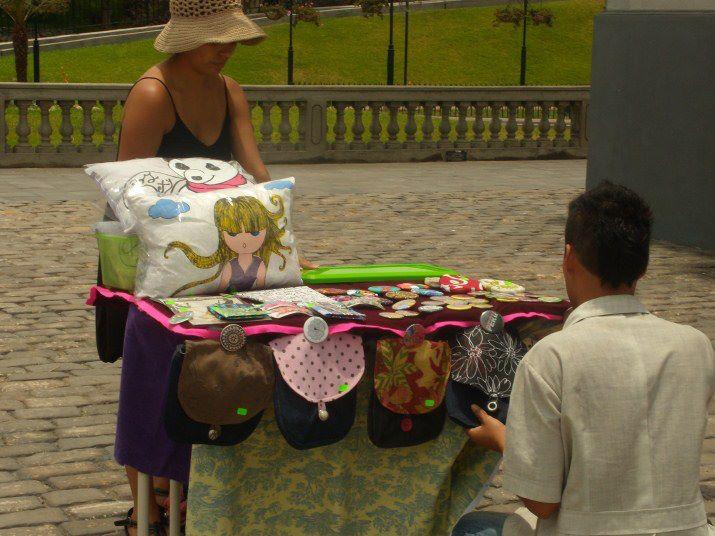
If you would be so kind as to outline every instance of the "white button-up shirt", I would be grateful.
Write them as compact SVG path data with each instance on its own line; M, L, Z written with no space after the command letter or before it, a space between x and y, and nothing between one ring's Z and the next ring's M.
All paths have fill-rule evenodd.
M686 535L707 534L705 509L699 486L700 455L715 378L715 353L708 337L693 328L669 322L650 314L636 298L627 294L594 299L573 310L562 330L539 341L525 357L517 371L508 415L503 487L519 496L541 502L562 503L557 513L538 523L538 535L619 535L684 531Z

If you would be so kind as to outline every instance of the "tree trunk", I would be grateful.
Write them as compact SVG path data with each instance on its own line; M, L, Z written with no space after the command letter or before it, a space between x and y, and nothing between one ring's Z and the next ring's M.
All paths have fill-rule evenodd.
M13 27L12 36L14 51L16 78L17 82L27 82L28 39L27 28L24 22L16 22Z

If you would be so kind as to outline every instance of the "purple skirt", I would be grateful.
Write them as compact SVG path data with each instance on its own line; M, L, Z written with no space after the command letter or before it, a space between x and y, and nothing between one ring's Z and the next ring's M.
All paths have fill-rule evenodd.
M115 446L115 458L119 464L132 467L143 473L158 477L165 477L188 484L191 450L191 445L172 441L167 435L163 423L163 412L172 357L177 346L185 342L182 337L171 332L132 305L129 311L125 334Z

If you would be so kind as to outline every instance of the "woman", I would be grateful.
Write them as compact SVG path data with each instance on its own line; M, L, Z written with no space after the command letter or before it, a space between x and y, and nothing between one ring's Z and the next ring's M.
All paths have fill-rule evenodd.
M171 19L155 41L155 49L172 55L167 60L149 69L134 86L126 102L119 146L118 160L153 157L176 158L198 157L225 160L235 159L258 181L269 181L269 173L260 156L252 127L249 104L238 83L220 73L239 44L254 45L266 38L265 33L242 12L240 0L170 0ZM115 452L115 459L125 467L135 502L137 495L137 470L153 476L154 500L150 501L150 534L164 535L163 514L157 503L166 493L169 478L186 483L188 479L190 446L172 442L164 432L161 413L172 353L181 340L132 307L129 312L126 325ZM132 536L136 530L136 511L132 508L124 521L117 522ZM302 266L313 267L303 260Z

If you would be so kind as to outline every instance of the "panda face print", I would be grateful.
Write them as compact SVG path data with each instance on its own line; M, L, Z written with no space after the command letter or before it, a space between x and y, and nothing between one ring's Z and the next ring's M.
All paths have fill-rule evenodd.
M238 172L230 163L221 161L198 158L187 158L185 159L174 159L168 162L170 167L178 176L186 179L190 184L213 185L229 181L235 177Z

